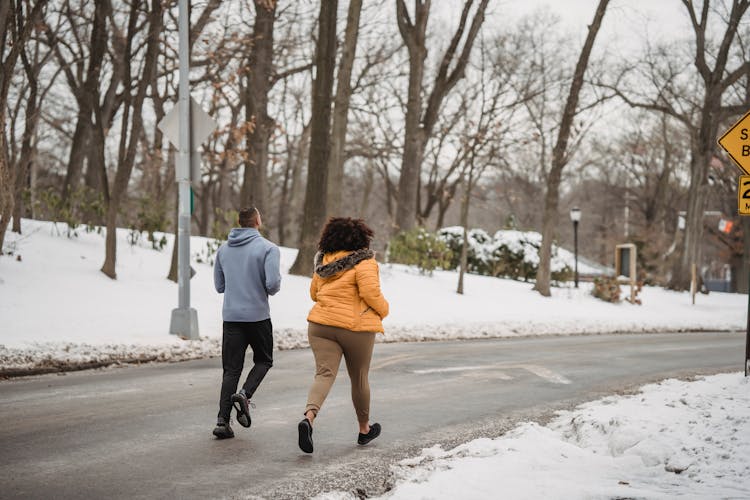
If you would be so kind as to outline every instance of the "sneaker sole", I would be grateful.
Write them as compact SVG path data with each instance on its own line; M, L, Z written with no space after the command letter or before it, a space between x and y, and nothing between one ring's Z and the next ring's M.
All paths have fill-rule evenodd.
M299 447L303 452L308 453L313 453L313 444L311 434L311 428L309 423L305 419L298 424L298 443Z
M234 438L234 433L228 434L224 433L218 429L214 429L213 434L217 439L227 439Z
M249 412L249 405L246 409L241 398L232 395L230 400L237 413L237 422L244 427L249 428L251 425L251 418Z

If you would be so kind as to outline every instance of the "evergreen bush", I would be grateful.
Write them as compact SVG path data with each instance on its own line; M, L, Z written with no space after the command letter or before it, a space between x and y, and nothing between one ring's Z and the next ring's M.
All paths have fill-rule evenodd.
M388 258L389 262L411 265L416 265L422 273L432 274L435 269L440 268L445 269L450 267L453 255L447 244L439 238L436 234L428 232L423 228L419 227L408 231L399 233L389 242Z

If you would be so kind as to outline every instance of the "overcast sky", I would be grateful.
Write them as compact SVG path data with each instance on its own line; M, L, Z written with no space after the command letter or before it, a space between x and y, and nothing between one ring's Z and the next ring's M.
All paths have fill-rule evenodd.
M609 44L615 44L617 48L625 52L642 47L647 33L652 40L685 38L691 34L685 8L679 0L611 0L602 26L601 39L606 39ZM545 9L559 16L565 26L570 28L572 32L579 33L582 40L586 34L586 27L592 20L599 0L500 0L493 9L498 14L510 14L515 17L533 13L536 9Z

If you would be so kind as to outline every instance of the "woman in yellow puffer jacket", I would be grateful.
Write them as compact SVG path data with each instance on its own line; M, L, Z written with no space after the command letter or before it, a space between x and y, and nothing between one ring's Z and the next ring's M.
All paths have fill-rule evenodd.
M304 418L298 425L299 447L307 453L313 453L312 425L335 380L342 355L345 359L352 389L352 398L359 425L358 445L366 445L382 432L379 423L369 424L370 393L368 375L376 333L383 333L382 319L389 313L389 306L380 289L378 265L369 247L374 233L361 219L331 218L323 229L315 259L315 268L310 289L311 298L315 303L308 316L308 339L315 358L316 368L314 381L309 393Z

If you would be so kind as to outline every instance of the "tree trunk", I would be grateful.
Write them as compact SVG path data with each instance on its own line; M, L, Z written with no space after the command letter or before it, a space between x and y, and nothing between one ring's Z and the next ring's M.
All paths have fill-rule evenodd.
M273 121L268 115L268 95L271 85L271 77L273 73L273 32L275 16L276 2L255 0L256 17L253 32L253 45L249 59L249 72L245 100L246 121L254 121L255 126L249 129L246 136L248 150L240 199L242 207L255 206L262 210L266 210L267 171L269 139L272 132Z
M328 161L330 153L330 128L331 106L336 47L336 20L338 0L321 2L319 21L319 29L316 59L316 77L313 83L311 136L304 215L298 254L289 274L309 276L312 269L312 264L317 244L317 238L324 223L326 214Z
M672 289L682 291L690 289L692 264L697 265L700 273L701 247L703 236L703 215L709 188L708 179L708 173L711 161L714 155L714 141L717 135L719 121L714 115L713 106L719 107L720 102L715 101L704 104L702 123L700 127L697 147L691 152L691 176L687 203L686 224L683 242L668 286Z
M161 0L153 0L148 22L149 33L142 76L137 85L137 92L132 107L132 123L127 147L124 155L120 155L109 205L107 209L107 222L105 260L101 270L105 275L116 280L116 237L117 217L121 202L125 198L130 177L135 162L136 150L143 127L143 118L142 109L147 90L150 84L156 65L162 28L162 5ZM133 5L129 20L128 43L125 56L127 65L125 81L127 88L131 83L130 54L130 47L138 16L138 7L140 2L136 1ZM125 112L123 119L122 135L126 134L128 120Z
M101 69L103 60L107 47L107 31L106 27L108 10L106 2L95 2L94 21L91 33L91 44L86 79L81 87L77 89L71 89L76 96L79 108L76 128L71 147L67 171L62 191L63 202L69 202L71 193L78 188L83 170L83 163L88 155L90 138L92 134L92 115L93 107L98 105L98 92Z
M22 55L24 65L29 83L29 96L27 100L27 105L21 152L15 175L15 188L14 197L15 201L13 215L13 226L12 230L21 235L21 220L24 209L23 194L29 183L28 177L30 170L30 165L33 160L34 155L33 146L33 138L36 132L39 117L37 97L38 88L38 84L35 73L30 66L24 55Z
M5 0L0 3L0 74L0 256L2 256L2 250L6 231L14 211L15 172L9 163L8 148L5 135L6 127L6 114L10 85L17 61L42 11L47 4L47 0L38 0L24 21L22 13L23 4Z
M469 215L471 190L473 189L473 167L469 173L468 181L464 187L461 209L461 224L463 228L463 241L460 259L460 266L457 293L462 295L464 292L464 279L468 263L468 221Z
M397 13L402 37L407 46L409 53L409 73L407 106L405 120L405 137L397 201L395 224L393 228L393 232L408 231L416 225L417 206L416 202L418 181L424 148L423 132L420 125L422 110L422 83L424 75L424 66L427 53L425 32L429 15L430 1L416 5L413 25L406 22L405 17L406 8L403 2L398 2Z
M14 186L15 180L14 171L9 166L7 152L7 146L4 133L0 133L0 257L3 253L2 250L4 241L5 233L11 219L14 205ZM4 109L0 111L0 126L4 131L5 123L5 114Z
M421 98L424 63L426 57L425 32L430 6L430 0L417 0L415 4L414 23L412 23L403 0L397 0L397 19L400 33L409 51L410 69L406 119L405 120L405 139L399 187L395 231L409 230L417 223L418 197L422 162L425 148L439 117L443 100L464 74L475 39L484 20L484 14L489 0L481 0L473 17L469 32L463 37L473 0L465 0L458 26L441 60L434 82L434 86L427 99L427 106L423 113ZM464 45L458 50L462 39Z
M306 154L309 153L311 123L307 122L297 146L297 152L293 166L292 173L291 194L289 200L289 207L288 213L293 216L293 220L285 219L294 224L297 232L293 240L297 243L301 237L301 222L303 218L302 211L304 207L303 184L303 177L304 163L306 160ZM287 208L279 206L280 211ZM287 212L283 216L287 218Z
M358 215L361 218L366 218L369 206L371 195L374 185L374 167L369 167L366 172L365 177L365 183L361 203L359 208Z
M595 40L601 25L609 0L600 0L586 39L578 60L561 121L557 139L552 154L552 162L547 182L547 189L543 214L542 229L542 242L539 252L539 265L534 289L544 296L550 296L551 268L551 248L558 216L559 189L563 169L569 160L568 146L571 130L576 113L580 94L584 81L584 76Z
M344 151L346 140L349 107L352 90L351 85L351 78L357 43L362 0L350 0L343 49L338 72L337 86L333 116L333 124L331 138L331 150L328 169L327 210L329 216L341 216L341 206L344 176Z

